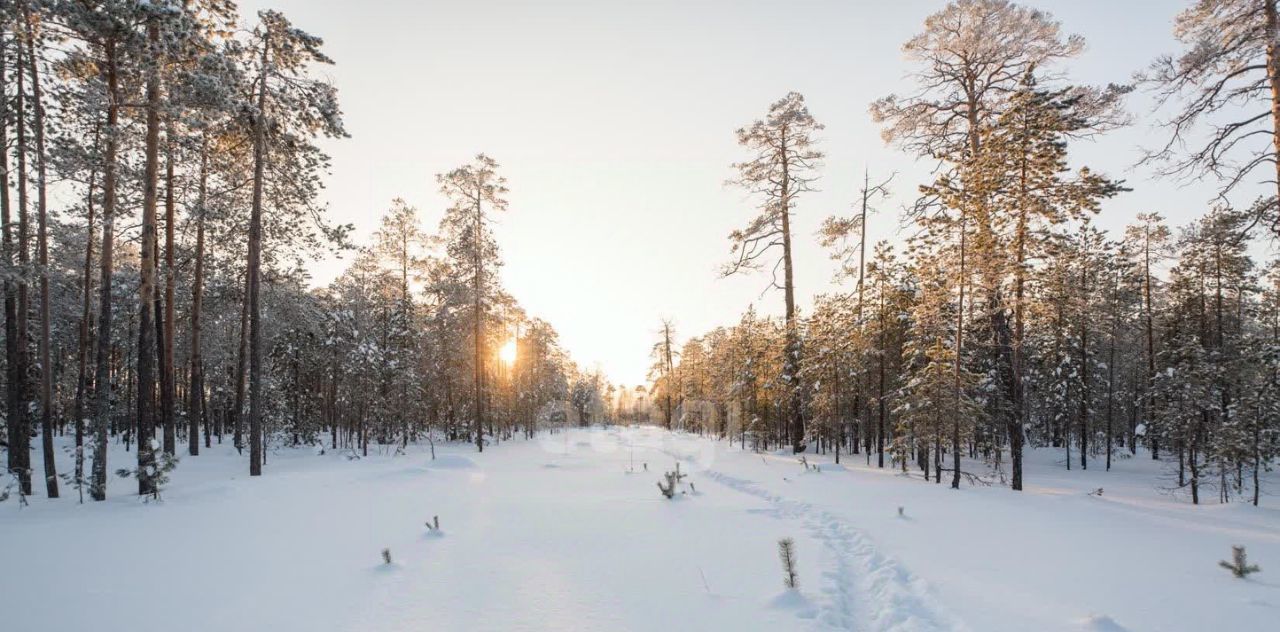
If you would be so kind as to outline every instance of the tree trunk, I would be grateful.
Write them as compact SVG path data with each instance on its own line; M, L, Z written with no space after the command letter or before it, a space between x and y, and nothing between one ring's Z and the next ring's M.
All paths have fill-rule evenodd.
M1086 309L1078 316L1080 320L1080 366L1082 386L1079 407L1079 442L1080 464L1082 469L1087 469L1088 440L1089 434L1091 388L1090 387L1088 321L1088 293L1087 254L1082 273L1081 284L1082 295Z
M1263 0L1266 36L1267 81L1269 85L1271 100L1270 107L1272 122L1273 150L1280 158L1280 40L1280 19L1277 14L1276 2L1272 0ZM1272 161L1276 170L1277 204L1280 205L1280 160L1273 156ZM1272 232L1280 231L1280 223L1273 221Z
M476 445L480 453L484 449L482 385L483 377L483 314L482 287L483 263L481 257L482 219L481 192L477 190L475 202L474 237L474 303L473 326L474 350L474 428Z
M951 489L959 489L961 466L960 443L960 411L964 396L961 376L962 368L962 356L964 337L964 311L966 283L967 234L966 217L962 214L960 222L960 232L958 293L957 326L955 341L953 375L956 403L956 408L953 412L951 445L954 469L951 484ZM937 461L939 469L936 475L940 478L941 468L941 451L939 442Z
M156 215L158 183L159 120L160 98L159 72L153 65L148 74L146 85L146 126L145 137L139 299L139 322L137 356L138 389L137 394L137 475L139 495L156 494L155 483L150 474L156 464L152 443L155 427L155 413L154 409L156 344L153 320L155 304L156 244ZM151 18L147 25L148 50L153 62L158 62L159 50L159 26L157 18Z
M94 402L95 445L91 491L91 497L96 501L106 500L108 432L112 408L112 394L110 369L112 352L112 279L113 273L114 215L116 199L116 162L118 147L118 117L120 100L115 42L110 40L105 44L107 97L106 141L103 162L102 246L100 256L100 290L97 347L94 385L95 389Z
M47 181L45 135L45 115L35 47L36 37L28 4L23 1L21 8L26 31L28 68L30 73L34 116L33 125L36 147L37 218L38 224L37 249L37 264L39 268L40 290L40 337L39 342L42 451L47 494L50 499L59 497L53 440L53 397L52 393L53 367L51 360L50 322L51 314L48 262L48 244Z
M802 396L799 370L800 342L796 314L790 219L791 210L788 141L784 130L779 151L781 156L782 176L780 180L780 194L784 281L785 319L785 354L783 366L788 392L788 406L787 417L794 454L805 451L805 432L802 414Z
M30 493L29 471L22 462L23 456L30 456L25 442L29 436L26 426L26 406L23 385L25 372L23 348L24 344L20 329L18 293L19 281L6 275L4 282L6 365L6 391L8 443L7 471L28 483L20 488L25 493ZM0 168L3 172L3 184L0 188L0 225L3 231L3 247L6 266L12 270L17 268L13 242L9 185L9 159L7 135L9 121L8 98L0 99L0 159ZM5 78L7 44L0 40L0 86L7 85Z
M201 147L201 156L198 197L196 212L197 229L191 312L190 367L190 378L188 414L188 436L189 454L195 456L199 454L199 425L203 418L204 410L204 383L201 332L201 315L203 303L205 232L205 210L207 186L207 173L208 151L206 138ZM208 424L205 423L206 448L209 441Z
M31 366L32 360L29 347L29 335L28 320L30 312L28 279L30 270L28 171L27 164L26 110L25 67L26 54L19 38L16 48L17 85L15 98L17 131L18 235L17 336L18 348L17 363L18 371L15 389L19 396L22 409L16 423L19 433L18 442L11 445L10 453L16 456L16 471L22 493L28 495L32 493L30 454L31 408L32 401Z
M1145 326L1148 372L1146 388L1147 393L1146 402L1147 408L1145 417L1148 425L1147 431L1152 437L1149 442L1151 447L1153 460L1159 458L1159 446L1153 426L1153 422L1155 407L1153 387L1156 374L1154 348L1154 336L1152 286L1150 227L1144 228L1144 284Z
M244 446L243 437L245 398L245 390L248 367L249 297L249 277L248 266L246 266L241 315L237 355L237 362L234 372L235 385L234 394L234 418L233 441L238 453L242 453Z
M254 173L248 249L249 361L249 421L250 443L250 476L261 476L262 455L261 394L262 387L261 362L261 324L260 301L263 196L266 154L267 94L269 76L269 55L271 34L268 30L262 43L260 83L258 87L256 116L254 120Z
M77 381L73 410L75 427L76 465L75 479L78 486L84 482L83 461L86 401L89 385L88 365L91 359L92 337L92 299L93 283L92 276L94 241L94 217L95 213L94 194L97 166L93 166L90 172L86 197L87 221L85 256L82 277L82 311L78 330ZM93 147L97 147L100 139L99 128L95 127Z
M173 129L170 125L166 133L167 154L166 162L165 235L165 275L164 298L163 343L160 356L161 362L161 415L165 453L172 455L176 453L175 389L175 371L174 360L175 312L174 300L175 286L174 265L175 233L175 206L173 144Z

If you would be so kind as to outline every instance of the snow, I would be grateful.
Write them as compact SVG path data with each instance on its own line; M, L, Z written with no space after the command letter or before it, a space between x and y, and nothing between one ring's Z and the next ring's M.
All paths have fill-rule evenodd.
M1195 506L1166 492L1161 465L1144 455L1118 460L1112 470L1064 471L1059 451L1031 451L1026 465L1027 490L1019 495L999 486L950 489L846 456L837 468L829 455L805 457L822 472L807 471L793 455L744 452L727 443L652 428L566 431L488 447L482 455L466 444L437 445L434 462L426 445L349 460L350 452L283 449L270 452L264 477L249 479L243 459L226 444L181 460L159 504L139 501L132 480L112 479L107 502L78 504L65 485L61 501L34 497L24 509L13 499L0 505L0 606L6 629L185 630L670 630L674 629L1067 631L1266 630L1280 615L1280 518L1274 497L1257 508L1241 503ZM795 540L799 573L798 590L784 589L776 543L785 536ZM1263 572L1241 581L1216 566L1239 543ZM654 483L678 461L686 478L677 502L662 499ZM118 445L111 468L131 462ZM382 549L389 548L394 564L382 564ZM424 527L435 515L441 532Z
M439 469L468 469L476 466L474 461L469 457L458 454L446 454L438 455L435 459L428 462L427 465L432 468Z

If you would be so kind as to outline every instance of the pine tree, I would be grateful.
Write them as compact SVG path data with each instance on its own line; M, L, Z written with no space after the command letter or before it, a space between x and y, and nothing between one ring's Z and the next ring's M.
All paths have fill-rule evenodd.
M1158 165L1165 176L1200 178L1208 175L1220 181L1220 197L1224 198L1260 169L1275 168L1269 179L1280 190L1280 102L1280 48L1273 34L1280 30L1280 18L1276 0L1195 0L1175 18L1173 34L1185 47L1181 54L1160 56L1137 79L1156 95L1155 112L1178 106L1162 124L1168 131L1168 141L1148 152L1145 161ZM1255 207L1255 219L1280 234L1280 213L1276 213L1277 196L1270 196L1266 204Z
M253 160L252 197L247 260L248 363L250 476L260 475L263 457L263 386L261 294L263 223L268 154L273 150L288 148L293 151L306 151L308 141L316 135L345 136L333 86L308 76L309 67L314 64L329 64L333 62L321 52L322 40L296 28L279 12L263 11L258 14L260 23L255 30L252 44L256 60L255 92L252 107ZM300 186L307 198L314 196L314 188L308 184L317 177L312 171Z
M466 270L469 277L471 334L473 351L472 408L473 438L479 451L483 451L486 419L484 407L485 390L486 320L489 304L494 298L496 286L496 268L501 265L498 247L491 230L492 214L507 210L506 179L498 174L498 163L484 154L478 154L472 163L437 176L441 192L452 202L441 223L441 231L445 236L447 252L458 270Z
M760 212L744 228L731 233L733 260L722 269L725 276L764 267L772 251L779 250L778 258L770 266L772 287L783 290L784 296L786 337L782 376L790 392L787 407L786 422L794 453L804 451L806 439L803 418L803 393L800 381L801 341L796 305L792 245L792 217L798 195L812 190L823 155L817 148L813 134L824 129L809 112L802 95L792 92L770 106L767 117L737 131L738 143L750 152L749 160L733 165L738 174L733 183L760 198ZM779 267L782 272L782 282L776 278Z

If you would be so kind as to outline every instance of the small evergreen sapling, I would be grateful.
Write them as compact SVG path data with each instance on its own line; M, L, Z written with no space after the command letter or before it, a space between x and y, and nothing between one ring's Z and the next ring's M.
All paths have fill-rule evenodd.
M151 492L147 500L160 500L162 488L169 482L169 474L177 467L179 460L175 455L161 451L157 442L152 438L153 447L156 457L153 462L141 468L129 469L122 468L117 470L116 474L123 478L135 477L149 481Z
M25 471L29 473L29 469L25 470L17 468L8 470L9 481L0 491L0 502L3 502L11 496L11 490L16 488L20 507L28 506L27 496L21 483L20 473Z
M668 499L674 498L677 480L675 472L667 472L664 475L665 481L665 485L663 481L658 481L657 484L663 496Z
M1245 547L1241 546L1232 546L1232 562L1220 561L1218 565L1231 571L1236 578L1246 578L1251 574L1261 571L1260 566L1248 564Z
M658 481L657 485L665 498L670 499L674 498L677 486L687 475L680 472L680 466L677 460L675 470L664 473L665 485L663 481Z
M79 498L79 502L83 504L84 491L89 485L84 475L84 446L64 446L64 451L73 457L74 469L72 472L65 472L58 474L67 485L77 490Z
M778 541L778 551L784 574L784 584L786 588L796 590L798 583L798 575L796 567L796 556L793 538L783 538Z

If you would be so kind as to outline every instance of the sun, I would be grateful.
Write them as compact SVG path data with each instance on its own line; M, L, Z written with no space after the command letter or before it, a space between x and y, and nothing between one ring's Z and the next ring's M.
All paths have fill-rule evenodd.
M516 361L518 352L516 340L513 338L504 343L499 352L499 358L504 364L513 365Z

